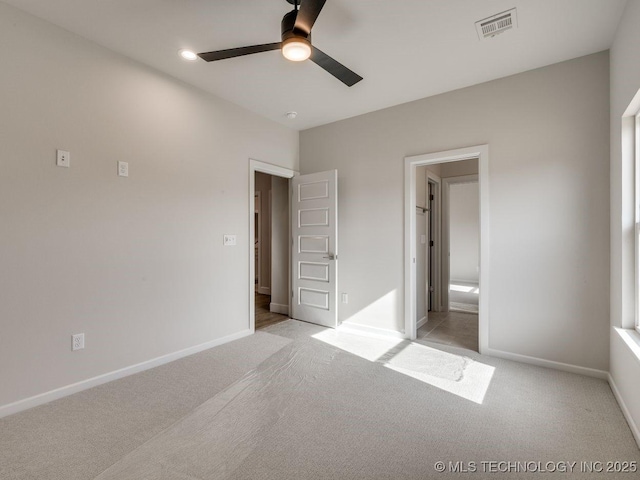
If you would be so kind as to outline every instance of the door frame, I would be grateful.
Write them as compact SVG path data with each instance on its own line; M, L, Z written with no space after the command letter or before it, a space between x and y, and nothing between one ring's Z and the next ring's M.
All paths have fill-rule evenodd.
M254 247L254 264L257 271L256 271L254 276L257 278L257 282L255 284L259 290L261 282L261 266L262 230L261 226L262 220L262 205L261 192L259 191L254 193L254 200L257 198L259 207L258 214L258 220L256 224L255 219L255 212L256 214L255 205L255 201L254 204L254 233L257 229L258 244L257 253ZM255 234L254 237L255 240Z
M431 305L431 311L436 312L442 311L443 307L442 296L442 181L439 176L427 170L427 195L428 193L428 184L434 185L434 199L432 207L429 213L428 222L429 236L434 238L434 262L430 262L430 248L427 248L427 284L429 288L434 286L433 298L436 306ZM434 283L432 286L428 280L431 269L433 272ZM429 306L427 302L426 309L426 317L428 320ZM432 222L434 226L434 232L430 232ZM429 238L427 238L427 246L429 246Z
M255 234L255 173L260 172L275 176L289 179L299 174L298 172L288 168L271 164L250 158L249 164L249 246L249 328L253 334L255 331L255 248L254 244ZM289 271L289 291L291 286L290 269L286 269ZM289 257L291 259L291 245L289 241ZM289 296L289 311L291 311L291 300ZM289 208L291 208L291 203L289 200ZM291 216L289 211L289 217Z
M450 249L451 237L450 232L451 228L450 217L450 189L451 185L465 184L470 183L479 183L479 175L478 174L468 175L449 177L443 179L442 226L442 242L443 250L447 253L445 257L447 261L443 262L442 277L442 284L448 286L451 282L450 274L451 266ZM449 311L449 290L447 287L443 292L442 300L444 311Z
M416 167L420 165L429 165L478 158L478 177L480 197L480 275L479 286L480 290L479 301L479 353L485 353L489 347L489 278L489 181L489 144L475 146L445 151L405 157L404 171L405 175L405 205L404 240L405 244L404 263L405 329L404 336L412 340L417 337L417 332L415 315L416 301L416 247L415 243L416 227L415 215L416 201Z

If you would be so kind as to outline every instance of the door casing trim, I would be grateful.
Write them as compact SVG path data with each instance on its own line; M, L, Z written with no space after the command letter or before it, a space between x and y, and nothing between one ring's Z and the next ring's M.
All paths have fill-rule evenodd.
M432 268L434 271L434 297L436 305L431 305L431 310L438 312L443 311L442 266L442 181L440 177L427 170L427 193L428 191L428 185L431 184L435 186L435 191L433 204L430 213L429 221L435 226L433 234L430 231L430 236L435 239L434 244L435 251L434 256L434 264L431 265L429 248L427 248L427 258L426 265L427 271ZM426 315L424 315L428 321L428 308L425 309ZM431 216L435 218L432 223L431 221ZM427 241L431 240L428 237Z

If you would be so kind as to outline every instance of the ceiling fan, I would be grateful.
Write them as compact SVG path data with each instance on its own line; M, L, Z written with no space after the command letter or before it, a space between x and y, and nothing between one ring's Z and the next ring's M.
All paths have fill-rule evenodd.
M292 61L302 61L309 59L350 87L362 80L363 78L317 48L311 44L311 30L324 5L327 0L287 0L290 4L294 5L294 9L284 16L281 23L281 42L265 44L201 53L197 56L208 62L220 60L257 53L281 49L284 57Z

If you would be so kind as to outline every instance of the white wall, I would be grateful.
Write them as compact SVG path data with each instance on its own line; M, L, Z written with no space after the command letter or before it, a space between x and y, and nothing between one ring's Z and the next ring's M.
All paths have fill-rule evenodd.
M249 221L248 216L249 157L297 170L298 134L12 8L0 2L0 226L0 406L12 402L172 352L249 329L248 278ZM55 149L71 150L71 169L55 167ZM86 333L86 350L71 353L71 333ZM116 177L116 160L129 161L129 178ZM222 236L229 233L238 235L237 247L223 247Z
M474 283L478 283L479 275L479 183L473 183L451 184L449 191L449 225L450 235L449 239L450 249L450 280Z
M609 198L608 194L609 112L608 52L604 52L375 112L301 132L301 171L307 173L337 168L339 173L340 290L349 293L349 305L340 304L339 320L394 330L403 329L403 158L407 156L489 143L490 247L489 348L597 369L608 370L609 251Z
M626 405L629 422L635 427L636 439L640 442L639 430L640 422L640 361L612 327L632 328L634 321L634 213L633 209L634 173L633 159L627 155L623 160L621 144L622 130L622 117L630 103L640 88L640 28L640 0L629 0L617 32L611 51L611 165L610 190L611 200L611 353L610 374L621 396L622 403Z
M283 308L289 305L289 237L289 180L281 177L271 176L272 187L271 224L271 302L281 313Z

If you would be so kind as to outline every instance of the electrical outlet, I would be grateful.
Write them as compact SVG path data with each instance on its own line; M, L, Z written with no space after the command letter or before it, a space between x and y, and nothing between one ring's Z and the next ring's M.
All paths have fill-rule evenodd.
M234 246L237 244L236 235L232 235L226 234L223 237L223 245L226 246Z
M118 168L118 176L124 177L128 177L128 162L119 161L117 162Z
M76 334L72 335L72 351L83 349L85 348L84 332L80 334Z
M342 303L347 304L348 304L348 294L346 293L342 293Z
M63 167L69 168L70 166L70 152L61 150L57 150L56 166Z

